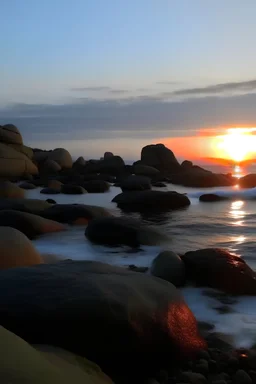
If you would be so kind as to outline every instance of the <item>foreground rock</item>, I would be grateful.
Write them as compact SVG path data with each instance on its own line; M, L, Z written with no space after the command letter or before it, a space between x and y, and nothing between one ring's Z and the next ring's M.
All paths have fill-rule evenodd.
M79 384L111 384L112 382L100 369L97 365L84 358L80 357L62 349L46 345L42 346L41 345L33 347L24 340L13 333L0 326L0 336L1 340L0 349L1 358L0 363L0 382L4 384L6 383L43 384L59 384L57 383L68 384L72 383Z
M0 227L10 227L15 228L23 233L30 239L32 239L39 235L49 233L57 232L65 230L65 227L59 223L51 220L48 220L37 215L31 214L26 212L22 212L13 210L2 210L0 213Z
M177 209L184 208L190 205L190 201L186 195L175 192L153 191L145 191L125 192L118 195L111 201L116 202L119 207L133 211L148 211L146 212L154 211L158 211L173 209Z
M25 195L24 189L21 188L17 185L8 181L3 181L1 182L0 183L0 198L23 198Z
M21 134L19 130L15 125L11 124L7 124L3 126L0 126L0 142L2 142L6 144L14 144L23 145L23 140Z
M229 198L225 196L221 196L216 194L204 194L199 197L199 201L204 202L216 202L229 200Z
M46 218L52 220L62 223L75 224L87 224L88 220L91 220L95 218L102 217L112 216L109 211L104 208L96 206L85 205L81 204L57 204L49 206L49 208L39 213L41 216Z
M38 199L28 199L18 198L14 199L10 198L1 198L0 201L0 211L3 210L14 210L31 213L35 214L39 214L43 211L53 206L52 205L52 204L42 200Z
M196 320L176 289L173 285L162 280L146 275L128 271L126 269L95 262L85 261L79 262L68 261L50 265L43 265L34 267L9 269L0 273L0 310L1 324L28 342L36 344L48 344L63 348L92 360L114 378L120 376L146 375L160 367L176 367L177 359L185 359L197 352L206 345L198 335Z
M91 241L98 244L108 245L110 246L127 245L133 247L138 247L141 245L158 245L167 240L167 238L160 233L153 229L142 224L139 220L122 217L107 217L95 219L89 222L85 232L86 237Z
M207 286L218 289L231 294L238 295L256 295L256 273L248 266L244 260L237 256L229 253L228 251L221 249L211 248L188 252L182 257L185 264L188 279L201 286Z
M154 276L168 281L177 287L184 286L186 279L186 272L184 263L179 256L175 253L171 251L163 251L153 260L152 265L150 269L150 273Z
M153 177L159 174L160 173L159 170L153 167L151 167L147 165L139 164L135 164L133 168L133 171L135 175L140 175L149 177Z
M42 260L39 254L36 250L33 245L25 235L19 231L13 228L9 227L0 227L0 247L1 251L0 256L0 270L16 267L24 266L28 266L42 263Z
M103 180L90 180L92 181L87 181L83 183L83 188L89 193L102 193L107 192L110 188L110 187L109 183Z
M216 174L197 166L192 166L192 168L187 170L183 170L182 172L175 174L171 175L171 180L173 184L177 184L182 185L187 187L200 188L220 187L223 186L230 186L234 185L235 181L231 176L222 174Z

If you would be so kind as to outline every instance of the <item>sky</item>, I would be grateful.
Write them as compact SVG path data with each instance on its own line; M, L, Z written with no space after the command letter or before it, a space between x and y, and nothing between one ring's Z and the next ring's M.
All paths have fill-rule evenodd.
M89 156L97 156L105 150L119 152L127 158L138 156L141 147L152 142L167 140L170 146L175 144L181 157L186 157L186 146L176 138L193 137L203 130L213 130L228 126L256 126L256 55L255 44L256 26L255 22L256 0L132 0L128 1L120 0L1 0L1 24L0 47L1 51L0 70L0 124L15 122L23 134L24 141L30 145L49 147L62 144L76 154L80 151ZM204 138L202 156L209 152L208 141ZM197 149L188 151L190 156L196 155Z

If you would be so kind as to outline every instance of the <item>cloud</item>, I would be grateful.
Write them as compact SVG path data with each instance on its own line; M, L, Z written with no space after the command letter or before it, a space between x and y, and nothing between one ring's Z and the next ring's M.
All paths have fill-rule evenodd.
M256 90L256 80L250 80L252 81L238 82L233 82L213 85L205 87L178 90L173 92L173 95L190 95L219 94L229 92L247 92Z
M182 83L178 81L158 81L160 82L156 82L156 84L163 85L177 85Z
M115 94L124 94L130 92L128 90L122 89L113 89L109 91L110 93Z
M95 86L93 87L76 87L69 89L72 91L84 92L91 91L89 92L111 91L112 89L112 88L105 86Z

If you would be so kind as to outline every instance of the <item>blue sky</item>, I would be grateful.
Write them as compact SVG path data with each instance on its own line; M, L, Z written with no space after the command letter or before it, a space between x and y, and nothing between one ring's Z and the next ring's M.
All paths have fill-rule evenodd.
M237 97L246 96L242 103L240 120L256 124L256 109L254 105L256 86L256 55L255 46L256 26L255 22L256 0L132 0L128 1L120 0L1 0L1 23L0 46L1 50L0 71L0 122L13 117L40 117L42 112L41 104L46 105L43 113L48 116L54 106L63 103L65 111L74 110L74 106L85 104L88 112L88 103L97 109L96 117L100 118L102 107L104 119L108 112L111 122L120 124L120 130L123 130L118 110L120 102L132 103L134 109L123 113L123 123L127 131L135 131L134 127L146 129L151 111L159 111L159 104L168 102L174 105L184 103L184 114L179 121L171 115L162 119L160 113L158 121L159 137L169 129L176 135L177 130L191 130L215 124L216 97L224 97L229 106L223 113L225 123L232 114L232 110L237 107ZM200 100L210 111L198 120L198 115ZM139 118L129 122L124 116L137 113L138 109L142 111ZM31 104L36 104L40 107L31 112ZM62 115L57 107L55 112L61 119ZM107 107L106 100L112 100L111 107ZM222 123L221 116L217 116L218 124ZM85 124L85 129L89 129L92 124ZM96 138L98 128L93 127ZM192 113L193 121L188 120ZM247 103L248 95L252 97ZM30 128L29 121L26 127Z

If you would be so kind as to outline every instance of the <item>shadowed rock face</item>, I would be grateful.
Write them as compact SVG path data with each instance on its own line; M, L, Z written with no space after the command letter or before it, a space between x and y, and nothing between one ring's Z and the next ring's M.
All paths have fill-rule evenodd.
M26 268L16 268L0 272L0 314L2 326L8 329L32 344L50 344L84 356L100 365L104 372L109 373L113 377L125 372L127 376L148 374L152 370L176 364L177 359L193 355L205 345L198 334L196 320L174 286L160 279L101 263L86 261L78 262L66 261L59 263Z
M240 295L256 295L256 273L248 266L244 260L237 256L230 253L223 249L211 248L187 252L182 258L186 267L187 277L198 285L203 286L207 286L218 289L231 294Z
M166 171L170 173L175 173L181 170L181 167L175 156L173 152L162 144L157 144L155 145L148 145L142 148L141 155L141 163L155 168L161 171Z

